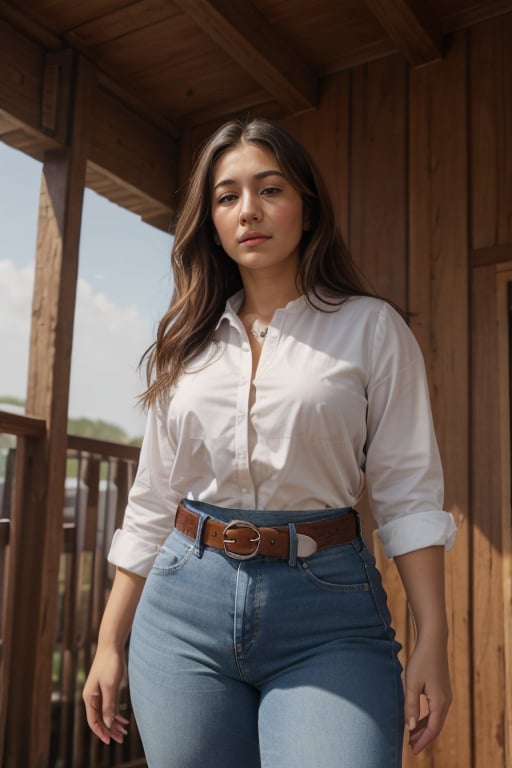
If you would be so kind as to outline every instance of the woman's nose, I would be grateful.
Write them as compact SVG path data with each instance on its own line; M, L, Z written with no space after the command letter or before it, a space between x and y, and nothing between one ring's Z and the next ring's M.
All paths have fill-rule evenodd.
M261 216L261 208L257 196L250 194L242 196L242 201L240 209L240 223L246 223L249 221L259 220Z

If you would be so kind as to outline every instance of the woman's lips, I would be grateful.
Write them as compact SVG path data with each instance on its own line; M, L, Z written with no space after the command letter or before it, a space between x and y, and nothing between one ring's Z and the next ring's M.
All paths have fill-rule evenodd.
M270 236L265 235L261 233L249 233L243 236L240 241L241 245L246 245L252 247L263 243L270 239Z

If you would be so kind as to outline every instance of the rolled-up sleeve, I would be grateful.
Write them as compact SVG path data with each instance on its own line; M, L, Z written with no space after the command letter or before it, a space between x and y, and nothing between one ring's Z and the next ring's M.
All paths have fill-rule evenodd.
M368 403L366 457L366 479L370 503L378 528L377 533L389 558L414 550L434 545L452 546L455 540L456 528L452 515L443 510L444 487L441 463L433 425L427 381L422 354L412 333L404 321L387 303L381 310L374 333L371 375L367 392Z
M122 528L115 531L108 557L109 562L145 577L149 572L161 546L173 527L176 508L180 499L175 499L169 483L174 456L174 449L168 433L165 408L159 405L149 409L136 477L130 492Z

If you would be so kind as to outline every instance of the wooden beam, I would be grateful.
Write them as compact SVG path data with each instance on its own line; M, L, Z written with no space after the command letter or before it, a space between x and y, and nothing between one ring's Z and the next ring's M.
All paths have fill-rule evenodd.
M205 33L209 36L255 80L261 85L292 113L296 113L316 107L319 96L318 82L301 57L289 44L278 35L273 27L249 0L174 0L174 5L177 5L201 27Z
M60 144L66 144L68 140L68 130L69 103L71 96L71 73L73 54L70 49L56 53L50 53L45 56L44 69L44 78L42 87L41 126L43 131L53 137Z
M512 9L510 0L492 0L488 2L464 3L454 10L443 15L442 20L442 24L443 32L450 33L464 28L471 27L493 18L511 13Z
M176 204L175 195L177 184L177 144L167 135L135 113L122 102L101 87L95 89L94 107L91 111L91 137L89 158L91 162L103 170L112 178L116 178L120 186L140 194L172 212Z
M13 634L14 648L23 643L24 654L13 654L11 662L11 680L6 732L6 768L22 765L44 766L48 758L51 712L51 673L57 621L58 576L61 551L67 443L67 416L81 218L89 140L88 131L94 91L94 72L84 59L74 61L73 101L69 112L69 124L73 126L69 147L47 154L43 168L41 190L28 381L27 410L48 424L43 454L38 461L46 481L46 494L39 502L37 518L37 537L32 535L32 528L25 529L26 547L22 562L30 562L29 575L20 583L26 594L16 593L19 602ZM29 658L34 660L28 675L26 666Z
M470 252L470 264L472 267L476 267L489 265L508 262L512 261L512 243L506 244L479 248Z
M102 75L100 84L96 83L90 111L90 142L87 157L113 179L110 198L116 202L115 187L119 188L119 198L129 189L134 201L133 211L141 207L140 214L168 215L169 221L176 206L175 193L177 186L177 156L176 127L166 122L169 132L146 114L139 113L135 102L126 103L127 93L118 87L114 94L109 88L110 80ZM43 48L0 19L0 128L3 141L42 160L46 151L65 147L68 141L68 106L70 98L70 70L71 50L47 53Z
M40 128L41 95L44 72L44 50L39 47L0 20L0 109L31 126Z
M105 458L110 457L114 457L137 463L140 455L140 447L133 445L116 443L108 441L74 435L69 435L67 441L68 449L85 452L92 455Z
M46 424L44 420L0 410L0 433L3 433L20 436L24 436L41 437L45 435L46 429Z
M434 16L429 8L430 4L419 0L365 0L366 5L385 30L390 38L411 64L418 65L430 63L441 59L443 54L441 30L439 22Z

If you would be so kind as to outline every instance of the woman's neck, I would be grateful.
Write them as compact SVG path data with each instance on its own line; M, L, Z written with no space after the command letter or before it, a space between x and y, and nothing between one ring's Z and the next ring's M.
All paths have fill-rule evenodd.
M276 310L284 307L291 301L299 297L301 293L294 281L285 283L268 280L249 279L243 280L244 296L239 312L241 317L251 316L269 324Z

